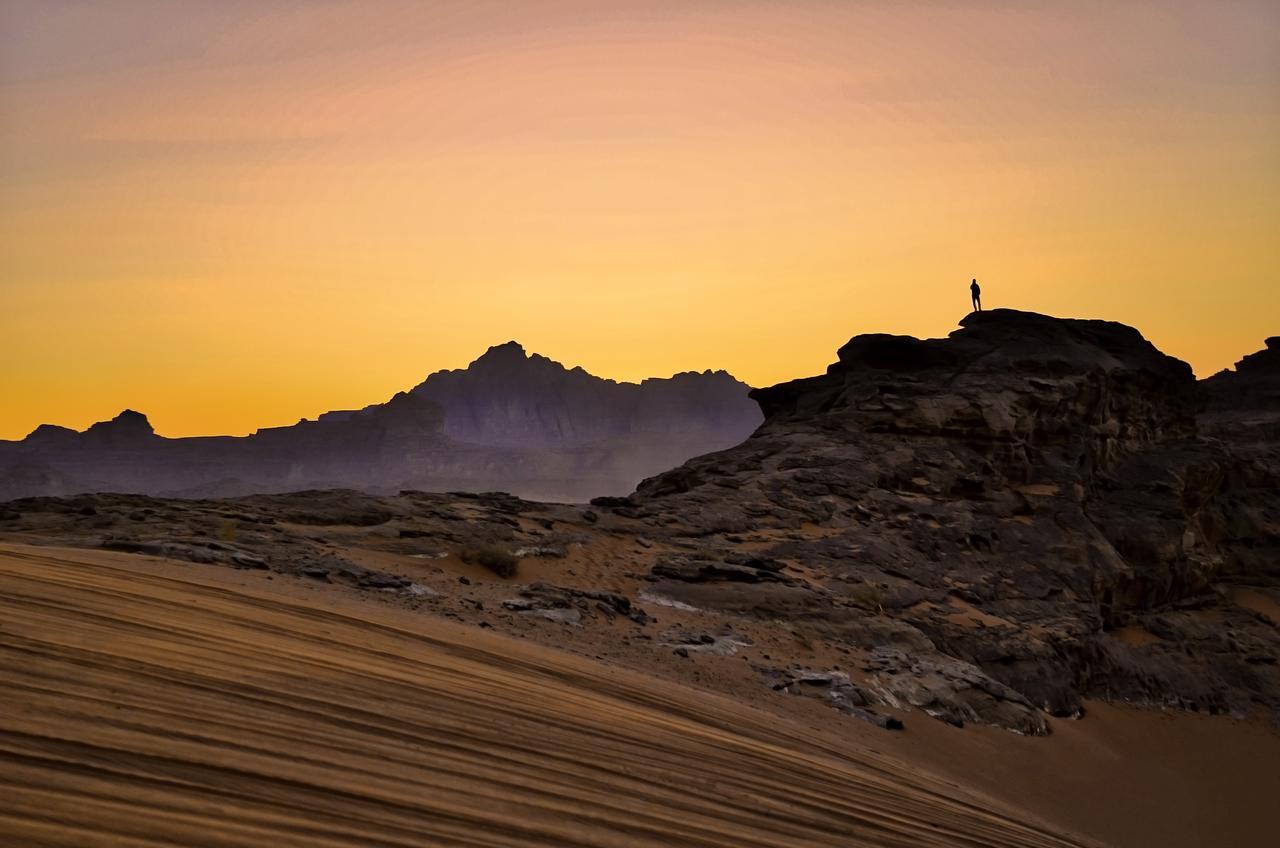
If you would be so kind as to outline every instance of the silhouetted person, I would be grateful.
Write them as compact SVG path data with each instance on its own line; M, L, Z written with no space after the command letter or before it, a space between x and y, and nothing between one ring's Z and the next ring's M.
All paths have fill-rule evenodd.
M972 303L974 311L982 311L981 302L981 290L975 278L970 285Z

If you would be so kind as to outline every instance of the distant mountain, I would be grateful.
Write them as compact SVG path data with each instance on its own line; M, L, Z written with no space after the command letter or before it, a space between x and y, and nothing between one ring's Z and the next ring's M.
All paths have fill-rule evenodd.
M538 354L529 355L514 341L491 348L466 369L436 372L409 393L434 402L444 410L444 432L451 440L502 447L545 449L582 448L625 440L660 443L673 437L682 442L722 443L727 433L735 445L763 420L754 403L745 399L748 388L725 371L685 372L666 379L648 379L638 384L599 379L579 367L567 371L561 364Z
M335 411L291 426L262 429L247 437L164 438L156 434L144 414L129 410L80 432L46 423L20 441L0 441L0 498L104 491L129 492L184 497L222 497L253 493L339 487L382 493L405 489L499 491L551 500L585 500L595 496L627 493L641 480L697 455L729 447L747 437L763 419L747 387L724 371L691 372L635 384L602 379L579 368L571 369L510 342L491 349L465 369L435 372L413 390L360 410Z

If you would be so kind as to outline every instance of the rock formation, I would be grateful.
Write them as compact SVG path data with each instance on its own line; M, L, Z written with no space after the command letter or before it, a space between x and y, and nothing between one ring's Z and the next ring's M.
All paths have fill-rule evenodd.
M1280 489L1280 337L1267 338L1265 349L1243 358L1233 371L1224 371L1202 382L1204 410L1198 418L1202 435L1218 441L1231 457L1224 484L1231 492L1238 507L1229 514L1229 521L1221 530L1231 555L1225 565L1241 579L1264 573L1273 581L1280 581L1280 500L1275 496Z
M865 647L906 651L890 678L944 658L968 664L968 683L982 692L965 706L970 715L1036 733L1041 723L1030 705L1056 715L1076 714L1085 695L1242 713L1256 703L1280 709L1280 635L1266 615L1222 600L1253 585L1276 589L1280 488L1275 446L1277 345L1199 387L1186 364L1162 354L1130 327L1099 321L1065 320L1007 310L971 314L949 338L930 340L880 335L858 336L843 347L825 375L754 391L767 420L747 442L646 480L620 510L698 541L697 568L654 567L655 590L683 604L807 622L825 636ZM754 581L716 567L737 562L747 534L756 540L751 557L771 566ZM1199 426L1196 417L1206 392L1211 400ZM804 572L803 584L773 578ZM885 661L867 670L885 676Z

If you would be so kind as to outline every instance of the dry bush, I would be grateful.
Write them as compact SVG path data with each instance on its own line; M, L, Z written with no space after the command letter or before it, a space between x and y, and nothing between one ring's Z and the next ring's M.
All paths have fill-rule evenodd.
M500 577L513 577L517 572L520 559L507 550L491 545L481 545L467 548L461 552L460 557L464 562L481 565Z
M229 519L225 519L220 522L218 530L218 536L221 541L228 542L233 542L237 538L238 532L238 524L235 520Z
M852 586L849 591L851 599L858 606L881 614L885 611L883 606L886 596L885 588L878 584L868 581L863 582Z

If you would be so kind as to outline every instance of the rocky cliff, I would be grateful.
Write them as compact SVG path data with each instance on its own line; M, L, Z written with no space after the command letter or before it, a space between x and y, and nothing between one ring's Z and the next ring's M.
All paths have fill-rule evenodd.
M1203 410L1198 419L1202 436L1218 442L1231 458L1224 482L1239 508L1232 511L1221 530L1230 554L1226 564L1232 573L1244 577L1266 573L1272 581L1280 581L1280 500L1275 496L1280 489L1280 336L1267 339L1265 348L1238 361L1234 370L1223 371L1201 383Z
M219 497L265 492L341 487L389 493L402 489L504 491L551 500L578 500L630 491L639 480L698 454L730 446L749 435L762 418L745 385L723 372L689 373L631 384L605 380L536 355L528 356L515 342L493 348L466 369L435 373L417 388L361 410L332 412L286 427L263 429L248 437L164 438L156 435L146 417L132 410L80 432L44 424L21 442L0 442L0 498L110 491L189 497Z
M1280 491L1275 450L1277 346L1243 361L1237 370L1197 385L1188 366L1159 352L1134 329L1109 322L1056 319L1007 309L969 315L949 338L928 340L874 334L851 339L824 375L754 391L767 420L748 441L647 480L618 509L697 543L654 571L655 590L679 603L804 622L825 636L880 653L863 669L879 681L883 698L918 702L942 716L985 720L1033 733L1044 728L1038 711L1074 715L1088 695L1241 713L1258 703L1280 709L1280 639L1275 622Z

